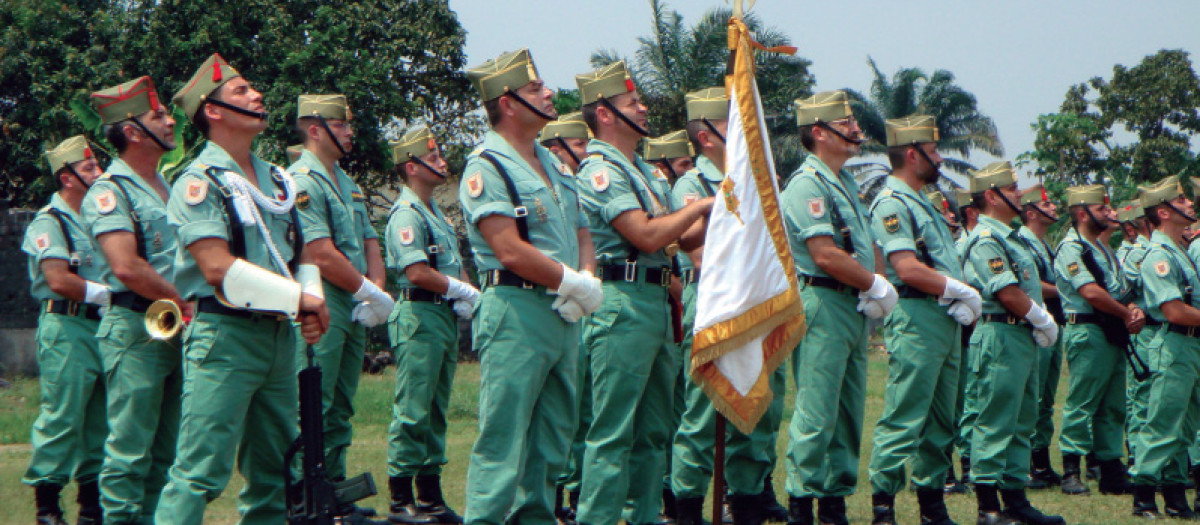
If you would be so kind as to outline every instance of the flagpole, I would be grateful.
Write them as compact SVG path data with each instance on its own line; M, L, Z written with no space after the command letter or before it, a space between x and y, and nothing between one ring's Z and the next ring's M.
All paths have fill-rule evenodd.
M726 490L724 477L726 433L726 418L718 411L714 410L715 414L714 434L715 438L715 447L713 477L713 498L712 523L715 525L723 522L723 501Z

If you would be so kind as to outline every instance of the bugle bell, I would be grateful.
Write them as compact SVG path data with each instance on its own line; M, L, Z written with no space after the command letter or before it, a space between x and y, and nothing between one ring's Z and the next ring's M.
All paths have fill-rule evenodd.
M147 310L144 318L145 328L150 337L155 340L167 340L176 336L184 325L185 321L181 311L174 301L167 299L160 299L153 302Z

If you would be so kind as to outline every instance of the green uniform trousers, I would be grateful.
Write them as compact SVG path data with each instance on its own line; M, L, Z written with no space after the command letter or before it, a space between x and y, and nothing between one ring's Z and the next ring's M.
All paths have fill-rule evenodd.
M885 342L890 352L888 376L885 391L883 413L874 430L874 444L869 466L869 472L873 493L897 494L906 484L905 464L911 460L913 484L920 488L942 488L953 460L949 453L957 435L957 404L960 361L961 357L959 325L934 298L901 299L886 319L884 328Z
M1188 460L1187 453L1195 438L1197 425L1200 420L1200 339L1168 331L1165 325L1158 328L1156 336L1147 345L1150 368L1154 372L1150 380L1147 417L1137 437L1136 460L1131 473L1135 483L1141 485L1165 485L1186 483L1187 479Z
M457 365L458 345L458 318L449 304L403 300L397 303L388 321L389 341L396 359L396 374L391 422L388 431L388 473L390 477L408 477L439 474L447 461L446 450L447 413L453 381Z
M1152 378L1139 381L1134 377L1132 368L1126 366L1126 437L1130 458L1136 458L1136 449L1140 433L1147 419L1150 388L1153 383ZM1134 350L1148 366L1152 359L1149 352L1149 345L1158 332L1158 326L1146 326L1140 333L1133 336L1133 346Z
M176 458L155 516L156 525L202 524L206 504L219 496L228 483L235 462L246 483L239 496L240 523L277 525L285 521L284 453L298 434L298 385L295 362L296 330L292 323L271 318L246 318L200 312L190 324L184 336L184 379L179 437Z
M670 440L674 383L680 368L678 348L670 339L667 288L654 284L607 281L603 284L604 302L586 321L583 336L589 352L592 380L593 421L587 436L578 518L581 525L614 525L621 517L626 500L635 511L625 519L634 525L656 522L661 500L661 481L665 468L667 444Z
M976 325L971 342L973 352L969 365L974 379L976 418L971 428L971 478L974 483L992 485L1002 489L1023 489L1027 481L1030 465L1030 440L1037 417L1038 394L1037 351L1029 325L1011 325L1001 322L980 322Z
M351 315L354 305L352 294L323 280L326 303L330 317L329 328L317 344L313 345L315 361L322 371L322 393L324 440L327 472L332 479L344 478L346 474L346 454L352 440L352 428L350 420L354 413L353 400L357 390L361 374L366 344L366 328L352 321ZM296 359L296 373L308 366L306 354L307 346L297 333Z
M529 289L510 286L489 286L481 294L473 321L473 345L480 355L479 431L469 462L466 489L466 522L473 524L497 524L506 520L526 524L554 524L553 495L556 480L563 470L577 419L575 387L577 376L579 330L577 325L564 322L551 307L554 299L542 286Z
M787 452L787 493L797 497L838 497L853 494L857 481L867 373L867 333L865 317L856 311L857 299L853 293L812 286L802 287L801 294L808 325L807 332L793 353L792 372L796 386L795 405L790 425Z
M152 340L145 329L144 313L113 305L100 322L97 336L104 361L107 384L109 429L100 484L105 518L115 522L140 521L151 524L170 467L174 461L180 420L180 399L183 379L179 342Z
M578 378L577 386L578 398L577 408L578 412L577 420L577 427L569 449L568 464L558 482L567 490L571 492L578 492L581 487L583 458L586 447L586 436L592 422L591 399L591 380L590 361L587 354L587 350L581 339L578 349L579 353Z
M1048 449L1051 444L1055 430L1054 425L1054 406L1057 393L1062 362L1062 336L1059 340L1049 348L1038 347L1039 353L1038 374L1040 386L1038 416L1035 426L1034 434L1031 440L1031 448L1035 450L1040 449Z
M32 456L22 481L30 485L50 484L64 486L73 478L80 483L95 482L101 470L104 440L108 433L102 360L94 337L98 322L81 317L42 312L39 317L36 334L40 380L40 399L39 413L31 432Z
M1122 458L1124 454L1125 396L1125 361L1124 350L1108 343L1099 325L1089 324L1065 324L1062 340L1068 368L1068 389L1064 404L1064 410L1059 446L1063 454L1084 455L1093 452L1098 460L1103 461Z
M978 415L974 400L975 396L975 380L970 367L970 355L974 353L972 348L971 339L976 324L962 328L959 376L959 394L956 412L958 414L957 429L958 434L955 445L960 456L969 459L971 443L971 430Z

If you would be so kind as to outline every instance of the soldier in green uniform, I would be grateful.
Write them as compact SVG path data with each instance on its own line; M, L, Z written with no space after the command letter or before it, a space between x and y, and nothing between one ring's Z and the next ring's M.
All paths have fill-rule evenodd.
M103 361L94 336L101 317L101 310L109 305L110 293L102 278L101 260L78 212L88 188L102 173L84 136L72 136L45 153L58 190L45 208L39 210L27 228L21 249L27 254L31 294L41 304L36 335L41 398L38 417L31 430L32 456L21 482L34 487L38 525L66 525L59 500L62 489L73 478L78 485L79 524L100 525L102 517L98 479L102 469L104 438L108 434Z
M1121 244L1116 251L1117 259L1124 264L1130 252L1134 250L1143 251L1153 230L1148 226L1143 208L1135 198L1133 201L1117 207L1118 218L1123 236Z
M672 337L668 290L672 282L671 261L682 237L685 250L697 244L714 199L701 199L678 210L672 210L668 182L635 153L636 144L646 135L646 110L622 61L575 78L582 94L584 118L594 135L579 173L581 201L596 243L597 274L603 282L604 300L599 310L584 322L583 335L589 354L592 377L592 423L587 434L578 522L587 525L613 525L621 518L626 496L633 510L624 519L634 525L657 522L662 486L645 481L662 479L671 431L673 388L680 366L679 350Z
M883 275L882 259L854 178L842 168L847 160L858 154L864 139L844 92L825 92L794 101L802 145L810 154L782 191L781 204L798 275L808 326L806 334L793 353L792 372L797 388L787 451L789 523L813 524L813 498L817 498L820 523L847 524L845 497L854 493L857 480L867 372L867 318L883 319L898 301L896 290Z
M869 470L872 488L873 524L895 524L895 496L906 483L905 464L911 462L913 482L917 490L921 523L940 525L953 524L943 501L945 478L952 465L951 446L956 436L957 421L956 404L961 354L959 326L973 324L979 315L982 301L978 291L963 283L962 264L944 216L919 190L938 181L942 159L937 150L938 128L934 118L923 114L885 121L888 157L893 170L869 209L873 234L887 258L887 275L901 298L884 323L884 340L889 352L889 369L882 416L876 425Z
M564 468L576 424L579 342L578 320L600 306L603 295L600 283L590 272L595 268L592 240L580 204L574 177L559 168L564 165L550 152L536 143L538 134L555 116L552 94L539 76L527 49L521 48L466 71L480 94L492 128L480 146L469 155L459 193L483 287L473 318L473 345L481 356L479 430L468 467L466 521L473 524L510 522L553 524L553 489Z
M970 452L971 430L977 413L973 403L974 395L973 376L970 372L969 361L971 335L976 325L972 324L961 328L961 349L959 387L959 393L956 411L959 415L958 424L958 435L954 444L959 454L961 477L955 478L950 472L944 490L949 494L964 494L969 492L970 476ZM956 248L962 260L966 263L965 250L970 233L978 223L979 211L975 205L969 190L957 189L955 195L960 226L955 243Z
M176 229L178 241L174 281L185 300L197 300L196 313L183 334L184 381L178 447L154 520L156 524L201 524L206 504L221 494L233 470L236 449L237 467L247 482L239 495L242 524L281 523L285 518L284 454L297 434L296 330L291 319L300 321L299 333L310 345L317 342L329 323L319 271L305 252L294 202L298 191L291 175L251 154L252 140L267 127L262 95L217 53L209 57L173 99L207 140L202 151L175 180L167 206L169 224Z
M971 431L971 473L979 508L978 525L991 525L1017 522L1032 525L1053 525L1066 524L1062 517L1045 515L1031 505L1025 494L1025 485L1029 475L1030 445L1038 409L1038 346L1049 347L1058 339L1058 327L1049 313L1041 304L1041 282L1034 256L1009 223L1020 214L1015 176L1009 162L995 162L974 173L970 185L975 205L980 211L979 221L967 240L965 273L969 283L981 291L983 298L983 312L972 335L969 366L973 379L975 419ZM997 490L1006 504L1002 514Z
M306 244L305 249L320 270L324 295L330 318L328 330L313 347L316 363L322 370L321 382L326 469L332 479L338 481L346 477L346 453L352 441L353 400L358 386L366 345L366 329L384 323L392 311L395 301L383 290L385 277L380 241L372 224L363 192L338 164L338 160L349 154L353 147L352 113L344 94L321 95L307 94L298 96L296 129L303 146L300 158L287 169L295 178L297 189L296 206L300 220L300 233ZM296 364L298 371L308 367L305 343L298 341ZM343 515L358 513L372 516L376 512L347 503L338 511Z
M434 135L425 127L408 131L399 141L390 144L393 158L406 185L391 210L385 235L389 263L397 275L399 299L388 321L389 340L397 360L392 423L389 427L388 469L391 498L391 521L398 523L462 523L462 518L446 505L440 487L441 469L446 463L445 441L450 394L458 358L458 318L470 319L480 292L468 282L460 257L457 234L433 199L433 189L445 183L447 166ZM415 476L417 493L415 502L412 489Z
M167 222L168 185L156 169L162 156L175 147L173 119L160 101L151 78L145 76L92 94L91 99L105 126L105 136L119 154L98 182L91 187L82 207L82 215L107 263L102 277L112 291L112 305L101 322L97 334L106 369L109 428L101 486L104 513L109 523L151 523L176 447L182 379L182 365L178 341L155 339L145 330L145 312L154 300L171 299L190 318L192 310L174 287L174 265L177 246L175 231Z
M1069 494L1089 493L1089 489L1080 479L1081 456L1093 451L1099 460L1101 469L1100 490L1106 494L1126 494L1128 490L1122 463L1125 413L1125 370L1124 347L1128 342L1130 333L1136 334L1144 324L1144 315L1140 308L1128 306L1130 291L1115 254L1098 236L1114 225L1107 217L1111 210L1104 185L1067 187L1067 203L1073 227L1067 232L1057 251L1054 264L1056 281L1066 319L1061 341L1068 365L1069 380L1059 444L1063 457L1062 492ZM1124 326L1128 333L1112 335Z
M1196 422L1200 412L1200 312L1194 305L1200 292L1200 278L1195 265L1180 244L1183 230L1195 220L1192 210L1192 201L1185 196L1177 177L1168 177L1158 183L1139 187L1139 200L1145 211L1146 219L1155 229L1149 240L1147 252L1140 265L1141 287L1148 317L1161 324L1144 347L1152 371L1145 422L1134 436L1136 460L1132 468L1133 486L1133 515L1147 518L1161 518L1155 499L1156 487L1161 486L1167 517L1195 520L1196 514L1188 505L1185 487L1188 465L1187 450L1195 438Z
M1131 292L1132 302L1144 311L1149 311L1141 281L1141 265L1148 252L1150 241L1149 235L1154 231L1148 228L1144 210L1139 201L1135 200L1118 208L1118 219L1121 223L1125 238L1116 253ZM1128 463L1131 467L1136 457L1137 436L1145 422L1151 381L1137 378L1133 367L1126 367L1126 445L1129 451ZM1149 316L1145 316L1146 328L1134 336L1132 349L1140 362L1147 363L1150 357L1147 352L1148 345L1154 338L1161 323Z
M1028 488L1039 489L1058 485L1063 481L1051 465L1049 449L1054 432L1054 405L1062 361L1061 340L1047 348L1039 347L1038 377L1039 381L1038 416L1031 442L1031 476ZM1041 292L1044 305L1058 323L1065 321L1062 311L1062 306L1054 280L1052 251L1044 240L1049 227L1058 221L1057 207L1048 197L1043 186L1037 185L1023 191L1021 197L1021 220L1023 224L1018 230L1018 237L1035 256L1038 272L1042 279Z
M591 131L583 120L582 112L576 112L561 117L545 126L538 136L539 143L557 156L569 169L571 175L578 169L579 165L586 156L587 143L591 138Z
M643 159L666 175L669 182L673 184L686 173L694 168L696 154L686 130L678 130L655 138L647 139L643 151Z

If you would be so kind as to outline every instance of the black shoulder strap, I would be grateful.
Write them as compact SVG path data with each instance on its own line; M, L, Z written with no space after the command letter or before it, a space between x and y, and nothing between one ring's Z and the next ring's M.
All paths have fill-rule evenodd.
M510 176L500 163L490 152L485 150L480 153L479 156L491 163L503 180L511 202L514 208L515 219L517 226L519 235L522 240L529 243L530 239L527 221L528 209L524 206L519 193L513 181Z
M1035 257L1035 264L1036 264L1043 282L1053 284L1053 278L1046 278L1052 276L1052 266L1053 254L1051 257L1051 261L1043 261L1040 257ZM1018 237L1029 249L1036 256L1038 251L1032 241L1023 236L1018 235Z
M618 168L629 185L642 210L647 213L650 218L654 217L653 213L639 190L633 176L619 163L602 153L598 155L606 162ZM631 243L629 243L629 252L626 257L626 264L635 264L641 252ZM646 191L654 191L647 186Z
M924 236L918 226L913 209L905 201L899 194L893 192L884 198L890 198L900 202L908 212L910 220L910 224L914 237L914 242L918 256L927 267L934 268L935 266L932 256L925 241ZM875 207L884 199L878 199L872 206L870 213L873 217Z
M337 224L333 220L331 200L328 194L323 197L326 210L326 222L329 228L331 241L335 249L345 257L349 259L338 247L337 239L338 231ZM308 169L307 173L312 174L317 174L314 178L318 180L318 184L324 183L328 190L327 193L331 193L340 200L340 195L337 189L333 184L323 173ZM298 227L296 231L300 231Z
M289 271L295 276L300 263L301 255L305 242L303 236L298 209L294 202L290 210L291 223L288 232L293 244L292 249L292 256L288 263ZM282 173L279 173L279 177L272 177L277 187L286 193L287 189L282 180ZM284 171L278 168L274 168L281 172ZM325 199L328 207L328 198Z
M715 196L715 192L710 186L707 179L704 177L702 171L698 176L700 186L705 197L711 197Z
M423 215L415 204L409 203L410 208L423 220L426 232L426 251L429 262L429 267L438 272L438 255L440 251L433 234L432 223Z
M849 254L853 255L855 251L851 229L841 215L828 181L819 173L814 170L814 176L821 184L824 188L829 208L832 225L834 230L840 233L843 244L842 249Z
M992 239L999 246L1006 263L1017 279L1020 280L1019 265L1015 264L1003 243ZM980 236L971 241L964 252L968 260L969 260L972 249L984 238Z
M110 176L108 179L122 194L128 205L134 234L136 241L136 248L138 256L145 260L148 260L148 254L144 237L144 233L140 218L134 206L134 203L124 185L119 181L119 177L114 177Z
M74 274L78 274L78 270L80 266L81 262L75 248L75 245L65 218L61 211L54 208L49 208L48 213L56 219L61 229L68 253L68 261L69 271Z
M247 257L245 238L240 216L234 204L232 191L221 181L220 173L227 170L214 166L210 166L205 169L204 173L219 191L223 197L222 201L229 223L231 255L243 259Z

